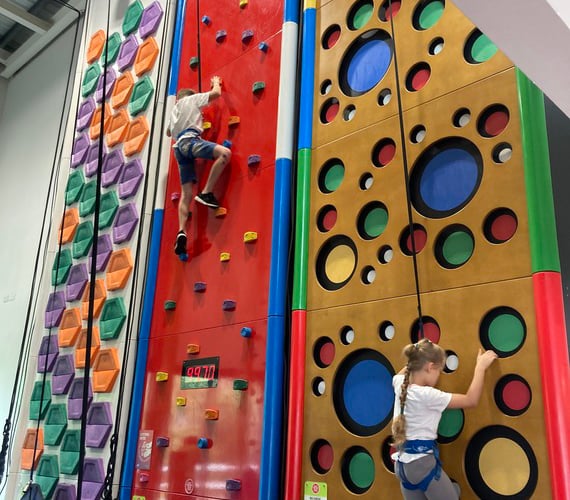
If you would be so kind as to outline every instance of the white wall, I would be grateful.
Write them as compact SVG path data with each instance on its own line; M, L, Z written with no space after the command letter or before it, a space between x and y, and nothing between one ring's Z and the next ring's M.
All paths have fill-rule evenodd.
M75 29L71 27L6 84L4 105L2 109L2 90L0 86L0 381L0 424L2 428L8 413L17 362L24 326L33 272L56 145L59 125L63 110L65 90L71 60Z
M0 117L2 116L3 112L3 108L5 100L5 97L8 85L8 80L1 78L0 79Z

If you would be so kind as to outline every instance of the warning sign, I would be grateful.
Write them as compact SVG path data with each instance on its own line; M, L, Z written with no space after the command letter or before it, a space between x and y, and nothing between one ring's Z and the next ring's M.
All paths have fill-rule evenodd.
M327 484L318 482L306 481L304 491L304 500L327 500Z

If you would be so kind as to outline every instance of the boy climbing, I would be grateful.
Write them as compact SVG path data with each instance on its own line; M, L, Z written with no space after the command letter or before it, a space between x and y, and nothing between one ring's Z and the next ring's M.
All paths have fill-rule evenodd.
M180 89L177 94L177 101L171 113L166 135L174 138L173 151L179 166L181 187L181 196L178 207L179 223L179 231L176 238L175 251L177 255L187 254L187 236L185 228L189 212L189 205L192 198L193 186L197 181L194 163L195 158L214 159L210 173L202 191L194 197L197 202L214 209L219 208L219 203L213 193L213 189L221 173L230 160L231 152L227 147L200 138L203 131L203 120L201 111L207 104L220 97L222 92L221 85L222 81L218 75L211 78L212 89L208 92L198 93L191 89Z

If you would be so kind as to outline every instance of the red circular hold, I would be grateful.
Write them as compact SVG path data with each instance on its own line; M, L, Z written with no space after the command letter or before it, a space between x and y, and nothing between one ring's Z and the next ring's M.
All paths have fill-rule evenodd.
M337 98L331 98L324 103L321 110L320 117L322 123L328 123L332 122L338 113L339 109L339 103Z
M431 72L429 68L424 68L426 69L421 69L415 73L412 77L411 84L413 90L418 91L422 89L427 83L431 75Z
M508 125L509 121L509 115L506 111L502 110L498 110L493 112L486 117L483 124L483 128L488 137L495 137L502 133Z
M324 213L322 214L322 218L320 222L321 227L323 232L328 232L333 228L336 223L337 219L337 210L333 207L329 207L331 208L326 209Z
M391 162L395 155L396 151L396 147L394 141L388 140L381 144L378 150L377 156L377 160L380 166L386 166Z
M386 8L384 17L383 21L390 21L392 17L396 17L401 7L401 1L399 0L393 0L391 3L391 8L389 4L386 4Z
M328 29L323 38L323 47L326 49L330 49L336 44L340 37L341 31L339 25L334 25Z
M321 344L320 348L318 353L320 362L325 366L329 366L334 361L335 353L335 347L333 341L329 341Z
M413 231L415 248L416 252L417 253L421 252L425 246L427 242L427 233L423 227L415 227ZM409 256L413 254L412 243L411 235L409 233L406 239L406 248L409 252Z
M514 411L522 411L529 406L531 399L531 393L529 388L523 381L514 379L510 381L504 386L502 395L504 404L510 409Z
M323 441L318 449L317 454L317 461L319 466L322 471L327 472L331 469L333 462L334 458L334 454L332 446L328 443Z
M435 323L430 321L423 324L424 338L428 339L434 343L439 343L440 337L440 330L439 326Z
M491 234L495 240L501 242L505 242L509 240L515 233L517 229L518 224L516 218L512 215L508 213L504 213L499 215L492 221L490 229L491 229Z

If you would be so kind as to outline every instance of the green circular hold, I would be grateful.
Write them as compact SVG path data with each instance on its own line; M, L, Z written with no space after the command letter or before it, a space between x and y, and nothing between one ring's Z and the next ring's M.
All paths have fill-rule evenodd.
M464 421L464 417L463 412L459 409L446 409L442 414L439 425L438 430L438 434L443 437L448 438L452 438L458 435L461 431L463 427Z
M174 310L176 307L176 301L171 300L167 300L164 304L164 309L167 310Z
M367 235L371 237L376 237L382 234L387 226L388 218L388 213L386 209L377 207L371 210L366 216L364 222L364 230Z
M468 233L464 231L457 231L448 235L443 242L442 251L443 256L446 262L453 265L458 266L463 264L469 260L473 253L474 247L474 241L472 236Z
M478 63L484 62L488 60L495 55L498 49L494 44L487 36L482 33L480 33L476 40L473 43L471 47L471 55L472 59Z
M358 452L350 459L349 468L349 475L351 480L357 488L367 489L372 485L375 475L374 462L372 457L367 452Z
M419 17L419 25L421 29L426 30L434 26L439 20L443 14L445 8L444 3L440 0L433 0L424 5L421 11Z
M524 326L520 319L516 316L508 313L504 313L499 315L491 321L488 331L488 337L491 344L494 348L507 353L516 350L523 344L525 332Z
M345 172L344 165L337 163L329 167L325 175L324 184L326 189L330 192L336 191L343 181Z
M360 29L369 21L372 16L373 12L373 3L365 3L359 7L355 12L352 19L352 24L355 29Z

